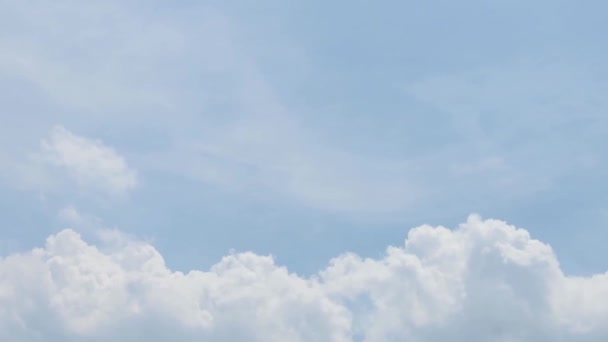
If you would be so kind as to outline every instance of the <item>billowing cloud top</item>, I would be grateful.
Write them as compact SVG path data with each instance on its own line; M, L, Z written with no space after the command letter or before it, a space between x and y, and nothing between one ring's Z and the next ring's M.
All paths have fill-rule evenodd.
M370 259L347 253L332 259L326 269L311 277L301 277L276 264L272 257L246 253L228 255L208 271L192 271L186 274L169 270L158 251L147 243L128 237L117 231L104 231L99 245L88 244L74 230L65 230L48 238L45 246L26 253L10 255L0 260L0 339L15 341L135 341L357 341L602 341L608 339L608 277L604 274L587 277L564 276L550 246L531 238L528 232L495 220L485 220L473 215L455 230L439 227L422 226L411 230L403 246L387 248L385 256L379 259Z

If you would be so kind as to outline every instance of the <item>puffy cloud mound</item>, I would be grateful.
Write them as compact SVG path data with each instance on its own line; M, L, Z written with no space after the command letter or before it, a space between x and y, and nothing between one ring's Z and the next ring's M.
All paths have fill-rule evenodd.
M510 226L503 222L471 216L467 222L452 230L441 227L422 226L411 230L403 246L389 248L382 259L365 259L353 254L345 254L332 259L327 268L310 278L300 277L277 265L271 257L245 253L226 256L208 271L174 272L167 268L161 255L150 245L115 232L107 233L102 243L96 246L87 243L73 230L65 230L48 238L45 246L26 253L7 256L0 261L0 340L16 341L284 341L608 341L608 275L601 274L590 277L571 277L564 275L550 246L531 238L527 231Z

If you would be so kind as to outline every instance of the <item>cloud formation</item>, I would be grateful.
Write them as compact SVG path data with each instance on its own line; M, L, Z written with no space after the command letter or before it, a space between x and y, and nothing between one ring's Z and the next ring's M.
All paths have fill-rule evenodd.
M192 271L186 274L168 269L162 257L153 246L115 231L104 231L96 245L85 242L77 232L68 229L48 238L45 246L26 253L10 255L0 260L0 339L19 341L54 340L79 341L179 340L236 341L437 341L449 339L456 341L600 341L608 338L608 330L603 323L608 319L608 276L575 277L564 275L552 250L548 245L531 238L528 232L499 221L472 216L454 231L443 227L421 226L410 231L404 245L388 248L383 258L370 259L347 253L332 259L328 267L311 277L301 277L276 264L272 258L248 252L228 255L207 271Z
M81 186L95 189L112 194L125 194L137 185L137 173L129 167L125 159L112 148L97 140L92 140L74 134L61 126L55 126L51 131L49 138L41 142L42 156L43 160L66 170L71 178Z
M395 212L408 208L417 198L415 184L408 176L411 166L338 145L339 137L323 138L315 125L326 126L323 122L306 124L298 116L311 117L316 108L301 113L281 95L281 87L259 60L260 53L273 56L272 66L290 62L289 70L301 69L307 58L303 53L286 53L296 41L282 40L263 47L251 43L249 34L260 29L256 24L253 30L223 6L193 3L179 10L143 6L137 1L96 1L86 6L64 2L50 9L33 4L11 1L0 8L0 18L16 27L11 39L0 37L0 45L10 53L0 57L0 71L36 87L49 104L71 109L57 112L61 122L74 122L85 113L90 126L102 123L130 135L129 140L139 145L155 146L156 141L166 140L166 145L147 154L148 165L139 165L141 173L165 171L200 181L200 191L217 186L246 196L253 191L285 201L333 212L348 213L378 213ZM34 35L28 27L34 26L41 28ZM74 46L78 46L82 53L73 53ZM153 136L140 133L148 128ZM38 16L27 15L35 9Z

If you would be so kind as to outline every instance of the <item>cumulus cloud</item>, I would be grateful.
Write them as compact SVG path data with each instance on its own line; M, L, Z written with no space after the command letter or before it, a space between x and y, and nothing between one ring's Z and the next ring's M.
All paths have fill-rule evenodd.
M66 170L71 178L81 186L95 189L112 194L123 194L134 188L137 183L137 173L129 167L125 159L112 148L97 140L93 140L74 134L61 126L54 126L48 139L42 141L41 146L43 160L51 164Z
M555 255L549 246L531 238L528 232L495 220L485 220L472 215L467 222L452 230L441 227L422 226L411 230L403 246L389 247L381 259L367 259L348 253L332 259L327 268L312 277L301 277L276 264L272 258L248 252L228 255L207 271L192 271L186 274L168 269L161 255L149 244L117 233L97 245L87 243L74 230L65 230L48 238L45 246L26 253L10 255L0 260L0 339L16 341L54 340L77 341L177 340L182 341L442 341L447 339L457 341L599 341L608 339L608 328L603 324L608 318L608 275L600 274L589 277L570 277L561 271Z

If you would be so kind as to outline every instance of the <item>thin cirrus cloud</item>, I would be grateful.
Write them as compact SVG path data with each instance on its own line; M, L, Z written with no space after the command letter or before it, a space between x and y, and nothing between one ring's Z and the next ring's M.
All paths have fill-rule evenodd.
M60 126L53 126L49 136L41 142L40 159L49 165L63 169L76 184L89 190L96 190L104 193L121 195L125 194L134 188L138 181L137 172L128 165L124 157L111 147L98 140L93 140L75 134Z
M305 129L300 128L282 111L271 117L263 116L235 123L220 134L191 144L182 151L191 156L169 165L180 165L181 171L205 182L245 189L257 189L270 192L299 204L332 212L349 213L383 213L400 211L412 204L419 190L408 176L410 166L406 163L358 154L336 148L330 144L313 140Z
M39 19L28 15L27 4L11 3L6 10L6 21L15 22L17 40L0 41L12 53L0 59L0 70L38 86L52 103L86 112L92 125L99 119L114 127L135 125L134 140L145 145L136 134L146 125L157 126L168 136L170 149L150 152L140 171L169 169L180 177L189 177L201 181L201 187L212 185L237 190L244 196L251 192L271 194L298 204L332 212L351 213L377 213L394 212L409 207L419 193L408 175L410 166L337 147L330 139L319 139L311 127L304 127L277 92L277 88L256 61L257 50L245 43L239 23L218 11L199 4L192 9L198 16L165 16L153 11L134 11L132 2L109 2L94 3L94 10L64 5L39 13ZM100 178L85 169L90 167L65 158L61 151L52 150L54 160L67 167L80 184L91 184L91 178ZM102 181L112 193L123 193L132 188L136 177L114 168L111 178ZM73 43L95 53L72 54L70 49ZM34 36L25 28L32 25L46 28ZM76 142L68 133L54 131L53 136ZM61 37L47 33L52 28L61 32L75 32ZM60 114L67 124L75 119L68 114ZM71 58L57 58L56 49L61 51ZM226 105L236 110L228 114L221 111ZM209 113L224 113L219 120ZM97 25L108 21L114 25ZM98 34L105 39L93 40ZM149 118L142 123L141 115ZM218 78L222 82L209 82Z
M327 267L313 277L302 277L275 263L272 257L249 252L227 255L207 271L194 270L186 274L168 269L161 254L151 245L116 231L99 233L103 237L97 245L86 242L73 230L67 229L49 237L45 246L25 253L9 255L0 260L0 336L4 339L27 341L46 339L83 341L114 340L247 341L432 341L449 339L456 341L486 340L501 341L598 341L608 339L608 330L603 323L608 319L608 275L598 274L588 277L574 277L563 274L553 250L547 245L531 238L528 232L496 220L484 220L474 215L456 229L422 226L412 229L403 245L387 248L385 256L377 259L362 258L355 254L345 253L331 260Z

